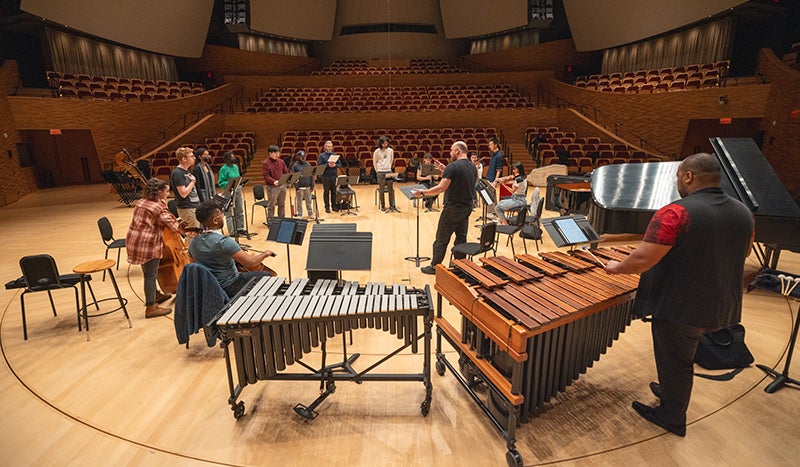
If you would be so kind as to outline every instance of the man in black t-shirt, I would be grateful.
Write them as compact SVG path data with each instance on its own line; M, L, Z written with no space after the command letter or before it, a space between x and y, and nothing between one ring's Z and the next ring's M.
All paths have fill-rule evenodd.
M196 186L196 179L191 172L191 168L195 163L195 157L193 149L186 147L181 147L176 150L176 157L178 158L179 164L172 172L170 176L170 183L175 193L175 199L177 210L182 221L186 223L187 227L200 228L200 224L195 217L195 210L200 203L200 200Z
M424 274L435 274L435 266L443 261L447 247L454 232L456 236L455 244L465 243L467 239L468 222L473 206L473 190L478 177L475 167L468 158L468 147L463 141L457 141L451 146L450 153L452 162L445 167L439 184L432 188L414 192L414 197L432 196L444 192L443 209L439 219L435 240L433 244L433 251L431 264L420 269Z

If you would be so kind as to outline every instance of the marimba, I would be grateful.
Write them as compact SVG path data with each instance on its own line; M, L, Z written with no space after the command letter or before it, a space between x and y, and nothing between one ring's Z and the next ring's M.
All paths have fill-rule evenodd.
M244 387L259 380L317 380L327 388L309 407L299 404L295 405L295 412L307 419L316 418L315 408L335 390L335 381L423 381L427 394L421 405L422 416L428 415L431 400L430 363L433 311L429 286L420 289L398 285L389 286L379 283L369 283L363 286L355 282L341 282L334 280L318 280L314 282L301 278L288 283L281 277L262 277L252 281L217 314L216 325L220 332L226 362L230 392L229 403L237 420L244 414L244 402L237 399ZM347 357L346 331L371 328L395 334L401 346L361 372L357 372L351 367L358 354ZM406 348L417 354L420 339L424 345L423 372L418 374L375 374L372 370ZM340 334L344 347L343 362L326 365L326 342ZM302 360L317 346L322 350L322 362L320 368L314 368ZM234 379L230 353L228 347L231 342L233 346L237 384ZM283 371L296 364L308 371L302 373L288 373ZM424 327L420 332L420 318Z
M611 259L620 260L632 251L630 247L615 247L573 251L569 254L562 252L539 253L539 257L526 254L516 255L514 259L503 257L482 257L483 267L469 260L454 260L450 269L437 265L435 289L439 292L437 317L437 373L443 375L446 367L450 370L507 440L509 465L522 465L522 460L515 446L515 431L518 420L525 420L566 387L599 358L630 322L633 300L638 282L638 275L607 275L598 264ZM460 332L442 316L442 296L458 309L462 317ZM442 338L446 339L459 353L459 372L448 362L441 348ZM481 381L491 389L486 402L472 389Z

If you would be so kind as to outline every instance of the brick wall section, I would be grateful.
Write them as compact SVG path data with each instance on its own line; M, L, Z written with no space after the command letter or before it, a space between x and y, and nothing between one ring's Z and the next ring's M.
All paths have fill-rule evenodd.
M124 147L131 150L148 141L172 124L181 116L211 108L235 94L239 88L234 85L227 85L197 95L166 101L144 102L102 101L87 99L62 99L26 97L12 97L8 98L17 128L21 130L57 128L66 129L90 129L93 135L101 168L105 163L113 163L115 155Z
M791 111L800 110L800 71L787 67L770 49L761 49L759 57L759 72L768 82L772 83L772 91L769 97L761 127L765 134L762 150L776 172L792 195L796 197L800 194L800 138L800 117L791 119Z
M22 141L15 123L13 113L9 104L8 95L13 93L19 82L19 73L17 63L12 60L6 60L0 68L0 205L6 205L14 202L37 189L33 168L20 168L16 145ZM11 151L12 157L8 157L8 151Z

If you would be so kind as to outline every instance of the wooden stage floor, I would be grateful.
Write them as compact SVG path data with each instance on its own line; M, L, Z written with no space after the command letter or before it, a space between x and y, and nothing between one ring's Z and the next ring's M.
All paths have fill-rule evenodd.
M229 407L226 371L220 347L207 348L201 335L192 338L189 350L177 343L171 317L145 320L141 300L141 269L127 266L124 252L117 276L134 326L130 329L120 313L91 319L91 340L77 330L71 291L55 293L59 317L53 317L44 293L26 296L29 339L23 342L19 290L3 290L0 341L5 364L0 365L0 404L5 420L0 428L0 452L4 465L409 465L504 466L506 444L450 374L433 375L433 400L429 416L421 417L419 405L425 395L422 382L339 383L336 392L318 408L319 418L309 423L293 413L295 403L309 404L318 394L317 382L265 381L246 387L240 398L246 402L247 414L236 422ZM753 365L726 383L696 378L686 438L678 438L644 421L630 408L631 401L655 402L647 387L655 377L649 326L636 320L602 358L542 412L517 430L518 448L527 465L796 465L800 456L800 391L790 387L768 395L762 390L772 380ZM117 203L106 185L42 190L0 210L0 223L6 244L0 253L5 282L19 276L18 259L28 254L53 254L63 274L84 261L102 258L105 250L95 223L99 217L108 216L118 237L124 237L133 210ZM374 232L372 271L344 273L346 280L398 283L421 287L434 281L402 258L416 254L416 218L410 202L398 195L399 214L383 214L373 205L375 186L358 186L358 216L326 215L325 223L358 222L358 230ZM747 342L758 363L782 369L792 322L788 304L781 296L756 291L745 295L743 322L747 330ZM355 364L361 367L394 345L394 338L375 330L357 330L352 350L363 355ZM287 275L286 247L265 241L264 210L257 207L252 231L259 233L248 243L257 249L271 248L279 255L266 263L281 275ZM420 214L421 254L429 256L438 213ZM389 370L419 371L422 356L404 353L390 362ZM296 276L304 271L307 246L291 246L292 273ZM800 274L800 255L784 252L780 268ZM93 283L97 295L109 296L112 286L97 275ZM800 377L800 350L795 350L794 378ZM759 268L752 256L745 267L750 274ZM444 313L457 324L457 312L448 306ZM501 243L499 254L510 255L510 248ZM555 249L549 238L542 249ZM335 358L341 347L329 349ZM451 361L455 353L445 346Z

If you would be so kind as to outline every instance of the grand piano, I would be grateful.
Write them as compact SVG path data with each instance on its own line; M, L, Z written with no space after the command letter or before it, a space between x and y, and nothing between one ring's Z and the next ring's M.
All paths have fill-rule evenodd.
M748 138L711 138L711 143L723 169L721 185L726 193L741 201L753 211L755 219L755 229L756 253L763 266L776 267L781 250L800 252L800 207L786 189L753 140ZM597 168L593 173L590 181L591 193L587 217L598 233L644 233L648 222L656 210L680 197L676 187L676 173L680 162L659 162L609 165Z

